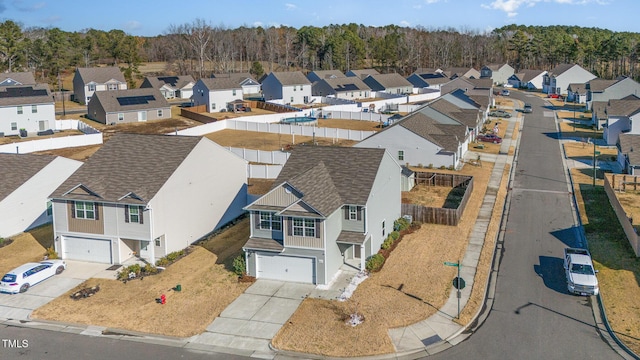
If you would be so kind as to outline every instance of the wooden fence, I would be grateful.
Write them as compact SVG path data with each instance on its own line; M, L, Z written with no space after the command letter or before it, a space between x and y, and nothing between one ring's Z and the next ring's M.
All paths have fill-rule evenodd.
M636 256L640 256L640 239L635 229L626 212L616 196L616 190L621 190L631 182L626 181L633 178L633 186L635 189L636 176L628 175L612 175L611 183L605 173L604 182L604 190L615 213Z
M457 226L463 214L469 199L473 191L474 182L472 176L450 174L424 173L416 172L416 184L423 184L427 186L447 186L452 188L459 187L465 187L465 191L460 203L456 209L430 207L414 204L401 204L401 211L402 215L411 215L414 221L453 226Z
M203 123L209 123L217 121L215 118L206 115L200 114L206 112L206 105L199 105L195 106L186 108L180 108L180 115L187 118Z

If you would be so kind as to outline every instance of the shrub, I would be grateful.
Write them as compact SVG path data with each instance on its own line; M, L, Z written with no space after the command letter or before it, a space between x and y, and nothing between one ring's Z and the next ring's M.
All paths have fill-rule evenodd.
M379 254L375 254L373 255L367 259L366 264L366 269L370 272L375 272L379 271L382 267L385 261L385 259L383 255Z
M170 263L175 261L179 258L184 255L184 250L180 250L178 251L177 251L167 254L166 258Z
M381 245L381 249L386 250L388 250L391 246L392 245L394 240L390 237L387 237Z
M140 265L138 264L134 264L129 266L122 269L122 270L117 273L117 279L120 280L125 280L129 279L129 274L131 273L135 274L136 277L140 274L142 269Z
M147 263L144 268L143 271L145 274L150 274L148 275L155 274L158 272L158 269L154 266L151 264Z
M45 255L47 259L59 259L59 256L52 246L46 249L46 251Z
M433 164L431 162L428 166L429 169L432 169L433 168Z
M444 170L447 168L443 165L439 167L440 170Z
M166 257L163 257L156 261L156 266L165 266L169 264L169 262Z
M398 218L394 223L394 230L397 231L402 231L407 229L411 225L407 219L403 218Z
M245 255L243 251L241 254L236 257L233 261L233 269L235 274L239 276L245 275L246 271L246 264Z
M391 238L393 242L394 241L398 240L399 236L400 238L400 233L397 231L393 231L389 234L388 238Z

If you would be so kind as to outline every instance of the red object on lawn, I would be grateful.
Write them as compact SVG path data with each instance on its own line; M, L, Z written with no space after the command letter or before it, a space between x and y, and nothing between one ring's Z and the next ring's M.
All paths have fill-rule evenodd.
M165 304L166 302L166 298L165 294L162 294L160 298L161 300L161 304Z

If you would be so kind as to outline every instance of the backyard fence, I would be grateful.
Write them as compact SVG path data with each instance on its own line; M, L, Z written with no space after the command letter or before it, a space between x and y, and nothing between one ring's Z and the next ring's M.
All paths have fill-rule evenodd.
M251 149L230 147L225 147L230 151L248 161L256 163L273 164L278 164L282 165L285 164L289 157L291 153L280 151L267 151Z
M230 120L225 120L227 129L262 132L291 135L298 135L302 136L340 139L360 141L374 134L374 131L367 131L346 129L328 128L324 128L312 126L298 125L291 125L275 123L259 123L246 121Z
M640 240L631 219L627 214L616 195L616 190L620 191L624 191L627 186L633 186L634 191L637 184L637 176L625 175L612 175L611 183L608 177L605 173L604 180L604 188L610 203L615 213L636 256L640 256Z
M327 118L339 119L358 120L368 121L375 122L383 122L393 115L370 112L354 111L322 111L319 115L323 117L326 115Z
M461 186L465 186L465 191L459 204L456 209L429 207L416 204L405 203L401 204L401 211L402 215L411 215L414 221L453 226L457 226L463 214L469 199L473 191L473 177L453 174L424 173L416 172L416 184L423 184L429 186L444 186L453 188Z
M256 164L248 164L247 171L247 178L270 179L276 179L283 167L283 165L278 165Z
M52 137L43 139L12 143L10 144L0 145L0 153L16 153L21 154L64 148L103 144L103 138L101 133L96 133L94 134L90 134L60 137Z

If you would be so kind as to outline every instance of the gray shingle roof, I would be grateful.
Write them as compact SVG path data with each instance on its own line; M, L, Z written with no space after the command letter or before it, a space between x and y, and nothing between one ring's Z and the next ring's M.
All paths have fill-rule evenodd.
M19 154L12 154L0 153L0 169L2 169L2 176L0 176L0 201L24 184L28 180L54 160L57 156L49 155Z
M588 82L589 90L593 92L602 92L607 88L621 80L612 80L596 78L597 79L593 79Z
M291 72L274 72L270 73L274 75L283 86L298 85L310 85L311 83L304 74L300 71L295 71Z
M584 83L572 83L567 87L568 91L579 94L586 94L587 90L586 87L588 86Z
M430 107L444 114L453 118L468 127L473 128L477 126L479 119L478 110L468 109L462 109L456 106L450 102L443 99L439 99L427 105Z
M32 105L43 104L53 104L54 102L52 95L49 90L48 84L37 84L35 85L5 86L0 88L0 106Z
M478 89L482 88L483 89L490 89L493 87L493 83L491 79L489 78L483 78L481 79L467 79L467 81L474 85L474 88Z
M241 90L242 89L239 78L229 77L225 78L221 77L222 78L203 78L198 81L202 82L205 85L207 89L212 90L233 90L231 89Z
M86 84L93 81L101 84L113 79L124 83L126 80L124 76L118 67L94 67L92 68L77 68L76 71L82 80L83 83Z
M549 73L550 76L558 76L577 65L575 64L560 64L553 68Z
M144 204L149 202L199 142L204 141L202 137L158 135L146 135L117 133L113 135L107 142L61 185L52 193L51 198L102 201L106 202ZM83 195L76 192L67 193L79 185L83 186L98 196ZM126 196L131 193L135 194L140 200Z
M416 112L397 122L393 126L400 126L433 143L443 148L448 151L457 151L459 143L464 140L464 132L465 130L463 125L444 125L429 117L419 112Z
M457 67L448 67L450 68L446 68L442 71L450 78L457 77L466 77L469 72L471 72L478 76L480 75L479 71L473 68Z
M347 76L339 70L316 70L311 73L313 73L319 77L317 78L324 79L339 78L343 78Z
M640 110L640 100L615 100L613 99L609 101L605 111L607 115L612 116L631 116L637 114Z
M162 76L146 77L146 80L151 84L152 88L159 89L166 85L172 89L177 90L181 89L186 86L190 83L195 83L195 81L191 75L185 75L181 76Z
M622 133L619 137L620 151L627 156L628 159L631 166L636 166L640 165L640 135L636 134Z
M14 80L17 84L26 85L35 85L36 81L32 72L10 72L6 73L0 73L0 83L8 79Z
M363 80L364 82L369 85L372 89L377 91L390 88L403 87L413 87L413 85L407 80L397 73L392 73L388 74L381 74L371 75Z
M325 216L329 215L344 204L362 205L366 204L385 151L384 149L357 148L345 147L299 146L294 149L275 182L276 186L286 182L292 185L303 194L302 200Z
M139 89L134 89L110 91L96 91L93 96L91 101L97 99L104 109L106 113L133 111L148 109L170 108L170 105L158 89L152 88L141 88ZM149 97L146 103L126 105L121 105L119 98L133 97L137 97L139 96L153 96L153 101Z
M596 119L606 119L606 110L605 112L608 102L606 101L593 101L591 105L592 111L595 115Z
M373 69L357 69L355 70L350 70L349 72L355 76L359 77L362 79L370 75L376 75L380 73L377 70Z
M360 79L356 77L342 77L344 78L339 78L323 79L329 86L337 92L350 91L358 90L369 91L372 89Z
M521 82L527 83L536 77L546 72L543 70L521 69L516 75Z

